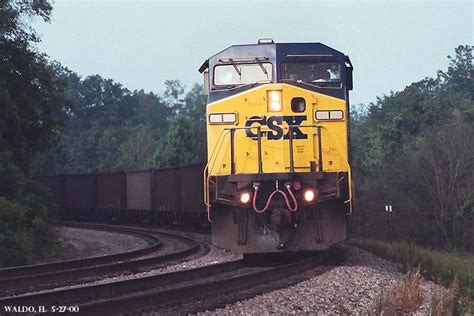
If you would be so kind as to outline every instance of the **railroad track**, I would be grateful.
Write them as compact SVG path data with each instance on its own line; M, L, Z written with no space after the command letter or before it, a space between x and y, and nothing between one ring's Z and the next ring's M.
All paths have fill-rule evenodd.
M89 282L120 274L129 274L146 271L182 261L186 258L200 252L204 254L207 250L205 245L200 244L188 238L151 230L107 225L67 223L63 222L59 224L73 227L103 230L125 233L141 237L151 243L147 248L117 254L74 260L62 261L51 263L12 268L0 269L0 292L2 297L43 290L74 284ZM180 244L180 246L163 252L163 240Z
M0 300L0 305L21 306L77 306L81 313L89 315L100 315L138 313L146 312L151 313L192 313L222 306L227 303L246 298L274 289L292 285L308 277L304 272L310 270L312 276L323 273L333 268L329 265L320 265L332 254L325 252L312 257L299 260L293 262L270 267L266 266L249 266L243 259L203 267L194 269L103 284L80 287L19 296Z

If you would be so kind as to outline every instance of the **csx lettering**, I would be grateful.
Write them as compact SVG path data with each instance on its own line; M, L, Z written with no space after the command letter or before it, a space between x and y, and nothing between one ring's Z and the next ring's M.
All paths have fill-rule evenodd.
M266 125L270 129L266 133L268 140L278 140L282 138L285 139L289 139L290 135L289 128L287 133L283 136L283 130L282 126L284 121L288 126L293 125L293 139L307 139L307 134L303 133L298 126L301 125L302 122L307 120L307 116L301 115L299 116L272 116L268 118L264 117L254 116L248 119L246 123L246 127L250 127L258 124L262 126ZM251 138L255 139L257 138L256 127L251 129L246 129L246 135Z

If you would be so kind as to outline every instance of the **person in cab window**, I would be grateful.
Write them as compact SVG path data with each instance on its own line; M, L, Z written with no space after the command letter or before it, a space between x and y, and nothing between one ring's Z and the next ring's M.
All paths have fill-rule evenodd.
M334 64L332 64L329 70L328 69L330 76L330 80L333 81L339 81L340 79L340 70L338 65Z
M311 81L314 82L326 82L330 80L330 74L327 68L325 67L321 67L321 65L318 65L315 70L314 73L314 80Z

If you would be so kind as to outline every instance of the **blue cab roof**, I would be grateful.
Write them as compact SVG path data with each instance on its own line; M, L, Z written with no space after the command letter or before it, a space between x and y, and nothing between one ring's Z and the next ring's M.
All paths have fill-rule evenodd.
M273 78L279 79L279 65L283 62L302 61L310 59L312 61L319 60L337 62L341 64L343 68L348 62L352 70L349 57L343 53L319 42L311 43L288 43L260 42L253 44L233 45L213 55L206 60L198 70L203 73L206 69L212 70L216 64L223 63L231 58L236 61L248 58L250 60L256 57L263 61L263 59L272 63L276 67L273 67ZM209 102L214 101L252 88L256 85L247 86L227 91L211 90L209 94ZM347 95L345 86L346 80L345 70L342 74L343 89L310 89L317 92L344 99ZM209 81L213 83L213 71L209 71ZM309 88L305 85L305 89Z

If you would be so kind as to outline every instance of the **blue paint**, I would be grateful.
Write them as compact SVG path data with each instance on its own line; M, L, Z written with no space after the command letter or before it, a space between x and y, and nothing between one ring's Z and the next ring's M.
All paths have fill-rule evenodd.
M300 87L304 89L334 97L341 99L346 99L347 91L352 89L352 84L351 75L347 76L346 67L345 62L349 60L343 53L321 43L260 43L262 44L234 45L229 47L210 57L199 70L201 72L208 68L211 88L208 98L209 103L243 92L266 83L257 83L231 89L225 89L213 86L214 79L213 75L215 66L221 64L229 64L229 58L233 58L238 65L238 58L249 57L248 60L241 62L255 62L254 57L264 58L273 64L272 84L281 82L281 76L280 65L284 62L312 61L331 62L336 62L340 64L341 68L341 78L342 86L339 90L333 87L339 87L339 84L325 84L332 89L316 87L308 84L292 81L284 81L285 83ZM327 56L299 56L293 57L290 55L329 55Z

